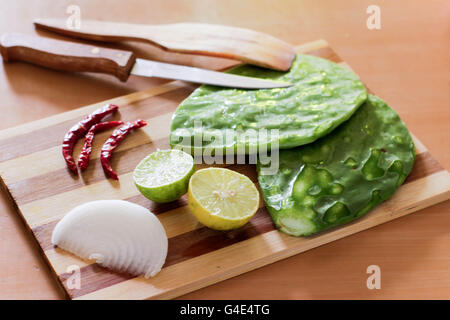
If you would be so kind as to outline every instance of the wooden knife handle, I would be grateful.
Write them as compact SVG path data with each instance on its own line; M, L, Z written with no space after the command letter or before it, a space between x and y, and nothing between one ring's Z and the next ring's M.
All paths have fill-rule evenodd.
M111 49L57 40L34 36L19 34L4 34L0 40L0 50L4 62L18 61L22 61L56 70L76 72L90 72L103 73L113 75L122 81L126 81L134 64L136 59L133 53L129 51Z
M180 23L153 25L109 22L83 19L76 28L68 26L67 19L48 18L34 20L34 26L60 34L77 38L99 41L115 42L120 41L137 41L149 43L169 52L196 54L236 60L276 70L288 71L295 57L294 48L289 44L269 35L248 29L219 25L199 23Z

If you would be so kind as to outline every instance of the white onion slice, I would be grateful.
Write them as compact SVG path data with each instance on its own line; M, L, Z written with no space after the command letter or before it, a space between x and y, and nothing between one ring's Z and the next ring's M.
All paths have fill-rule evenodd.
M143 275L147 278L152 277L160 271L165 261L167 255L168 243L166 232L157 217L147 209L137 204L121 200L99 200L85 203L73 209L60 220L53 231L52 238L53 244L84 259L92 260L104 267L121 272L127 272L134 275Z

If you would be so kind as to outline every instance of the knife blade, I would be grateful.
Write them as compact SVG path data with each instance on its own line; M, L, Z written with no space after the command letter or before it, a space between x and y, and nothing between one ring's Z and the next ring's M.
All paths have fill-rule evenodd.
M131 74L148 77L157 77L167 79L174 79L197 83L201 83L219 86L238 88L253 89L288 87L292 84L283 82L273 81L219 72L198 68L171 64L152 61L138 58L135 63L131 71Z
M0 40L0 50L4 62L17 61L26 62L56 70L76 72L94 72L115 75L120 81L126 81L131 74L148 77L155 77L215 85L236 88L254 89L288 87L291 83L267 80L213 71L192 67L182 66L136 58L133 52L106 48L57 40L34 36L19 34L4 34Z

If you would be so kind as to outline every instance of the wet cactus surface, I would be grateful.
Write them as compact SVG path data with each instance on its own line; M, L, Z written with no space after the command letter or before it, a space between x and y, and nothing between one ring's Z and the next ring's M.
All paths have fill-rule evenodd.
M412 139L406 127L397 114L379 98L369 95L367 102L363 104L353 116L330 134L309 145L280 151L279 170L275 175L262 175L263 164L258 165L258 179L265 202L275 224L281 231L294 236L307 236L351 221L363 215L379 204L392 196L396 189L400 186L411 171L415 160L415 151Z
M190 146L194 144L194 137L199 138L200 144L199 148L215 148L219 149L232 148L240 153L251 153L252 147L269 146L275 141L281 149L290 148L309 143L327 134L350 117L367 98L365 88L357 76L350 71L330 61L309 55L297 55L289 72L282 72L246 65L235 68L229 73L289 82L294 86L284 88L253 90L233 89L204 85L195 90L191 95L180 104L173 117L170 132L170 145ZM249 138L248 133L252 130L260 133L259 129L278 130L278 134L259 135L255 138ZM227 130L236 135L231 139L223 139ZM196 123L202 126L198 130L194 130Z

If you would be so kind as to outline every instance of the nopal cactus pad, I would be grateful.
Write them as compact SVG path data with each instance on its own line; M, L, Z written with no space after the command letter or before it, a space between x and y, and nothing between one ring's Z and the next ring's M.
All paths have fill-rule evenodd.
M390 198L412 170L415 158L415 151L412 139L406 127L397 114L379 98L369 95L367 102L347 121L330 134L311 144L280 152L279 171L273 175L261 175L264 165L258 164L258 179L264 199L275 225L283 232L296 236L306 236L349 222L363 215L382 202Z
M229 150L238 153L250 153L260 147L269 147L274 144L278 145L281 149L294 147L312 142L330 132L350 117L367 98L365 87L355 74L339 65L324 59L307 55L297 55L290 70L286 72L282 72L246 65L231 69L230 73L251 77L290 82L293 86L285 88L250 90L227 88L205 85L198 88L186 99L178 107L172 119L170 131L170 145L181 147L186 151L201 150L207 148L225 153ZM265 129L268 134L257 134ZM270 130L278 130L275 134ZM230 139L230 132L234 133Z

